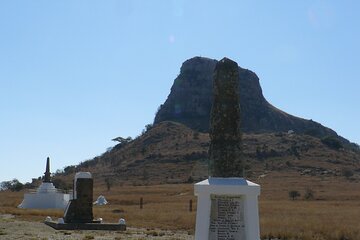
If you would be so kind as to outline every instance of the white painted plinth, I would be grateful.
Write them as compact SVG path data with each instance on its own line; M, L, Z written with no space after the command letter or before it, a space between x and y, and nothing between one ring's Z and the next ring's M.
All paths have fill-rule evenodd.
M65 209L70 199L70 195L59 192L57 190L52 183L44 182L39 187L36 192L32 193L25 193L24 195L24 199L20 205L18 206L19 208L34 209Z
M258 201L258 197L260 193L260 186L243 178L218 178L210 177L210 178L195 184L194 189L195 194L198 198L197 207L196 223L195 240L208 240L210 223L211 201L211 194L229 196L240 196L244 198L244 213L245 233L246 239L240 239L243 240L260 240L259 224Z

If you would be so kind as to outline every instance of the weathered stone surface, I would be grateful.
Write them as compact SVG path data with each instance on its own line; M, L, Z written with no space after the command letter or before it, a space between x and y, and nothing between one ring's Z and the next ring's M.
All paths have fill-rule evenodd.
M67 223L89 223L93 222L93 212L92 208L93 198L93 178L79 178L76 182L76 199L71 199L67 209L65 213L64 220Z
M243 172L243 165L241 147L240 110L240 105L238 93L238 87L239 75L237 63L229 59L225 58L217 63L214 73L214 95L211 113L210 134L211 141L209 151L210 165L209 163L210 176L215 177L241 177Z

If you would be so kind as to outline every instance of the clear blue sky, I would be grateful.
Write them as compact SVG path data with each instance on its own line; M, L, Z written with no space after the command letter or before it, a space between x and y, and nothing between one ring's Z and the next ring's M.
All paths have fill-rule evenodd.
M360 61L360 1L238 1L197 1L187 0L169 1L79 1L75 0L49 1L21 1L0 1L0 181L15 178L25 182L43 174L47 155L51 157L52 171L95 157L114 145L111 139L118 136L137 136L145 125L152 122L158 106L164 102L183 61L194 56L202 56L219 59L225 56L232 58L241 66L257 73L265 96L273 105L291 114L316 121L335 130L339 134L354 142L360 143L359 79Z

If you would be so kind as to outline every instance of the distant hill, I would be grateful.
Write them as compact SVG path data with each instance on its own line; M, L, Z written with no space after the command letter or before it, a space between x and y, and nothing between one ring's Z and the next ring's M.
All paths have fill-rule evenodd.
M98 182L109 180L122 184L136 184L174 183L198 181L207 177L208 173L209 117L212 101L212 74L217 61L208 58L196 57L183 62L179 76L175 80L170 93L165 103L161 105L155 117L154 125L150 127L138 137L131 141L121 138L122 142L100 156L83 162L76 166L69 166L65 168L63 173L58 173L56 177L70 182L75 171L91 171ZM318 175L331 177L342 176L355 179L360 178L360 151L358 146L339 136L334 131L311 120L307 120L290 115L276 108L266 101L262 93L258 78L255 73L245 69L239 68L240 73L239 82L243 133L244 157L247 167L246 174L254 178L275 172L287 171L292 173L296 176L303 175Z
M154 124L164 121L172 121L179 122L195 130L203 132L209 132L210 112L212 104L212 82L214 70L217 60L201 57L194 57L184 62L181 67L180 73L176 78L169 94L164 104L161 105L155 117ZM264 98L260 84L259 79L255 73L249 70L239 67L239 89L242 121L241 125L244 132L251 133L282 132L292 130L297 133L310 135L321 138L327 136L335 136L347 146L351 143L344 138L338 136L336 132L312 120L307 120L293 116L282 111L273 106Z

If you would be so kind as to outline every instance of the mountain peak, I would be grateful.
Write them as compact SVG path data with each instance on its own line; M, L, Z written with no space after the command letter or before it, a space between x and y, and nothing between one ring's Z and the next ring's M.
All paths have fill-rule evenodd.
M198 131L205 132L209 132L209 121L213 95L212 90L213 73L218 60L197 56L187 60L182 64L179 75L175 80L170 92L164 104L161 105L155 117L154 124L164 121L173 121L182 123L187 126ZM239 92L242 116L242 131L247 132L261 133L264 132L283 132L292 130L298 133L304 133L319 137L330 135L337 136L336 132L316 122L293 116L282 111L271 105L263 96L258 76L252 71L239 67ZM233 61L225 57L220 61Z
M184 62L183 63L180 70L181 73L194 72L192 71L202 72L206 70L207 69L214 69L217 62L217 60L204 57L197 56L187 60Z

